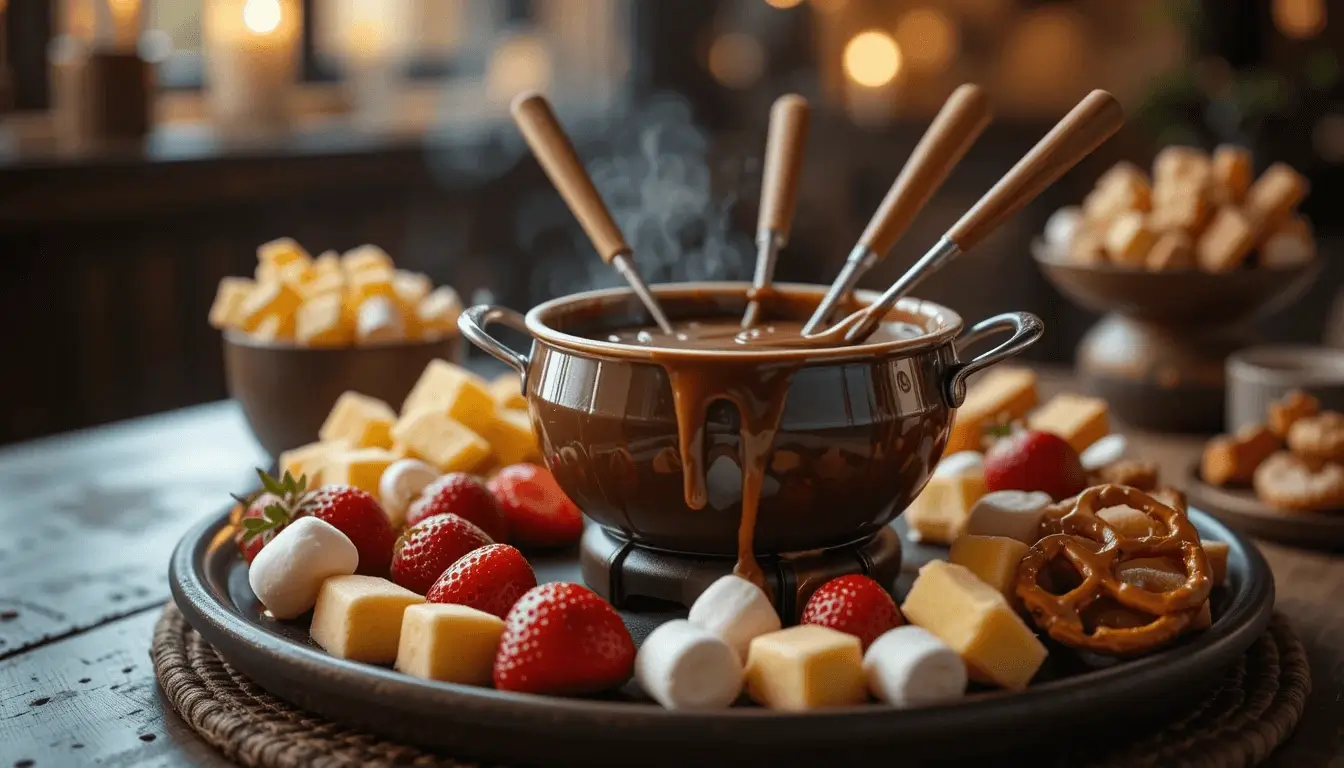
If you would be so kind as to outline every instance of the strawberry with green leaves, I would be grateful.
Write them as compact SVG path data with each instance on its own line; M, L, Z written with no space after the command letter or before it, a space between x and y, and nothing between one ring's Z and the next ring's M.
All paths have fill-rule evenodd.
M258 468L257 472L263 491L247 499L234 497L239 503L241 512L236 521L235 543L245 561L250 564L263 547L291 522L307 491L307 477L303 476L296 480L288 471L278 480Z

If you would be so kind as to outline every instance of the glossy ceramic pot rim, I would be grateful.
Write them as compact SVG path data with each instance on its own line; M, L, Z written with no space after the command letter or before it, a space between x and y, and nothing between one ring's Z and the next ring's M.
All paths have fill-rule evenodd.
M581 354L640 361L665 360L748 360L754 363L797 363L859 357L872 358L925 352L952 342L961 332L964 323L958 313L933 302L908 297L899 300L894 310L919 323L925 332L916 338L838 347L754 350L746 348L725 350L683 349L625 344L576 336L549 326L547 320L585 305L613 305L620 301L634 301L633 290L624 287L583 292L550 300L531 309L525 316L526 329L537 341ZM716 282L672 283L649 286L657 297L683 295L690 292L728 296L744 296L750 283L721 281ZM826 286L777 282L771 287L778 293L821 297ZM854 294L865 305L877 299L878 292L861 290Z

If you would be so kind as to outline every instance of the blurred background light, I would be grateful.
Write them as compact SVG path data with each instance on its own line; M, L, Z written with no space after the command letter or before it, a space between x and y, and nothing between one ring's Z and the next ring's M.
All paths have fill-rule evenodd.
M903 62L901 50L894 39L883 31L869 30L854 36L845 47L843 57L845 72L854 82L865 87L876 88L890 83L898 75Z

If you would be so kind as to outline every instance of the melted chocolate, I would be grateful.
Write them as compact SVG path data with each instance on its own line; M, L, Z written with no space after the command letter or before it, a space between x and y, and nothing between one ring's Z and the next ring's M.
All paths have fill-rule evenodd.
M618 330L601 336L600 340L611 342L670 349L690 349L732 351L745 351L755 349L788 349L807 345L800 332L805 322L793 320L774 320L761 323L745 330L735 321L728 319L710 319L673 322L673 334L668 335L655 326L645 326ZM915 338L923 333L920 328L910 323L895 321L880 325L867 342L874 344Z

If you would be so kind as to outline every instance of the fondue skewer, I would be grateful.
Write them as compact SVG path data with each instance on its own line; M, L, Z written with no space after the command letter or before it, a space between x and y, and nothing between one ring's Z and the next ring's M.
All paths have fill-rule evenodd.
M770 287L779 250L786 246L795 209L804 148L809 126L810 108L805 98L795 94L786 94L775 101L771 110L764 162L760 208L756 237L758 251L752 290L741 324L743 330L752 327L758 319L762 293Z
M632 260L632 249L616 224L546 99L541 94L525 93L516 97L511 106L511 113L533 153L579 222L601 258L620 272L663 332L672 336L673 330L660 305L640 276Z
M1124 122L1123 110L1112 94L1095 89L1067 115L948 231L914 266L897 280L876 302L850 315L822 333L803 336L808 345L823 346L861 343L876 330L895 303L921 280L975 245L1116 132Z
M826 325L840 301L852 292L863 275L883 258L959 162L992 119L993 111L986 94L975 84L964 84L953 92L917 145L847 258L841 271L804 327L803 334L812 334Z

